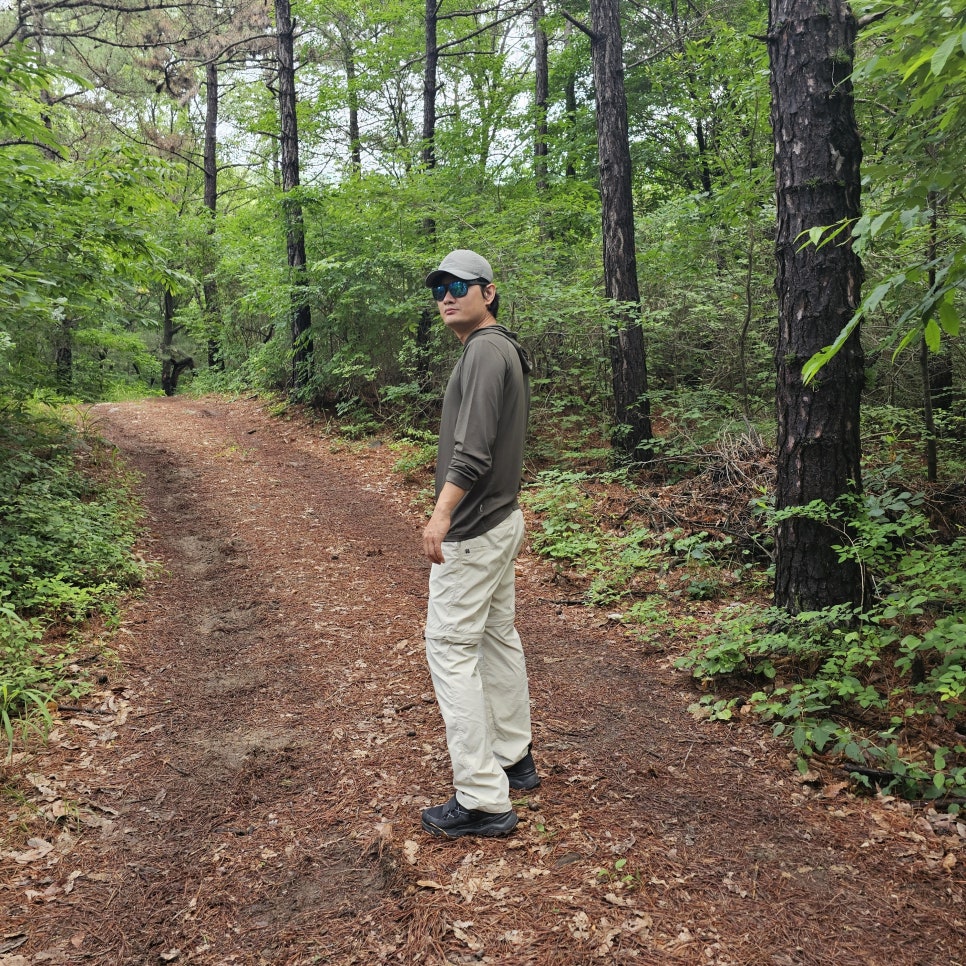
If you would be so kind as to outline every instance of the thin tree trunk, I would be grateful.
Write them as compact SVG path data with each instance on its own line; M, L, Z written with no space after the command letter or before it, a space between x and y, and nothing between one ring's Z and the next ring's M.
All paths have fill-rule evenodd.
M217 133L219 102L219 83L217 63L213 59L206 64L206 105L203 165L204 173L204 204L211 216L207 232L208 237L204 257L204 275L202 285L204 300L205 327L208 337L207 355L209 367L223 369L224 363L217 333L221 333L221 316L219 292L216 275L217 261L214 249L217 207Z
M172 355L172 351L174 331L173 319L174 313L174 300L173 295L169 289L165 289L163 296L162 336L160 349L162 358L161 385L165 395L173 396L176 386L176 382L173 376L174 362Z
M566 76L564 88L565 110L567 140L565 170L565 177L570 180L576 179L576 165L574 161L576 150L577 109L576 86L576 75L572 72Z
M67 316L63 316L56 331L55 342L55 364L54 373L56 385L61 390L68 393L73 389L73 352L75 321Z
M349 36L343 35L344 63L346 73L350 151L350 162L353 173L357 174L361 173L362 164L361 155L361 139L359 121L359 95L356 86L356 68L354 54Z
M435 144L437 80L439 55L437 38L438 10L438 0L425 0L424 23L424 37L425 55L423 89L423 114L421 158L424 169L431 170L436 166Z
M165 289L163 297L163 318L161 350L162 363L161 384L165 395L170 396L175 394L180 376L185 369L194 369L194 359L175 349L173 344L174 336L180 329L174 325L175 301L174 296L170 289Z
M423 115L421 160L424 171L430 172L436 167L435 139L438 62L439 58L437 37L438 27L438 0L425 0L424 17L424 34L425 56L423 86ZM415 339L416 345L416 375L420 387L425 390L431 381L432 370L429 355L429 343L435 315L428 307L421 310L417 323ZM422 231L428 251L434 247L436 235L436 221L430 216L426 216L422 223Z
M291 280L292 389L297 390L307 387L310 378L313 349L311 337L311 312L305 291L307 280L303 212L300 202L290 194L299 186L299 147L297 127L294 58L294 27L289 0L275 0L279 78L280 139L282 190L288 197L283 201L286 229L287 257Z
M536 115L534 153L535 182L538 191L545 191L547 187L548 167L547 163L548 153L547 135L548 131L547 116L549 97L549 78L548 37L541 24L545 14L543 0L536 0L532 12L533 22L535 57L534 73L535 91L534 91Z
M860 300L863 267L850 244L831 243L821 246L802 244L803 233L816 226L829 226L859 216L861 147L855 117L850 77L857 25L844 0L770 0L769 44L778 218L776 242L779 331L776 349L778 434L776 505L779 510L820 501L831 505L844 494L861 492L859 416L864 360L858 329L810 385L803 384L802 365L818 350L832 343L853 315ZM794 517L777 525L775 603L792 613L861 601L861 574L858 564L840 563L833 547L846 541L841 532L814 520Z
M943 340L937 351L930 351L924 338L920 349L921 369L923 386L924 424L926 440L927 479L931 482L936 482L939 476L938 463L938 440L942 433L942 427L936 425L936 412L942 413L948 411L953 404L954 375L952 361L947 340ZM936 267L937 261L939 233L939 210L942 200L937 192L930 192L929 201L931 212L929 241L927 260L929 265L928 278L929 289L934 291L937 281Z
M635 232L622 43L619 15L619 0L591 0L592 57L595 88L603 236L603 255L605 294L616 305L609 339L616 422L613 444L625 457L638 461L647 461L653 456L650 447L652 436L647 395L646 363L643 333L639 320L640 300L636 265Z

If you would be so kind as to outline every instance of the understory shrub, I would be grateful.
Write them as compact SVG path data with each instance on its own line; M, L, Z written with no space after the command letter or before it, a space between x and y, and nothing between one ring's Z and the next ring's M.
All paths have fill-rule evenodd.
M49 720L48 703L61 693L76 694L84 683L73 679L68 666L85 621L98 614L113 621L120 596L139 584L144 574L132 551L139 514L130 492L128 476L94 435L79 433L59 419L11 406L0 408L0 722L10 747L17 726L29 731Z
M677 662L715 690L694 707L699 714L728 720L740 706L771 722L774 734L790 738L803 774L816 754L839 756L856 781L906 796L932 799L964 797L966 788L966 536L941 545L921 508L922 500L904 490L886 488L859 498L845 499L833 507L816 504L790 511L826 521L843 535L838 557L860 564L867 589L865 605L855 608L842 606L793 615L778 609L742 608Z
M534 550L560 567L569 567L588 580L585 602L593 606L606 606L637 597L642 574L663 574L662 585L668 596L697 600L716 596L719 586L715 567L722 556L730 556L731 537L714 538L704 531L687 533L680 527L658 532L642 524L632 525L623 513L611 520L600 492L615 483L625 488L629 484L621 471L594 475L580 471L547 470L539 474L521 496L527 507L536 514L530 540ZM627 614L638 613L631 604Z

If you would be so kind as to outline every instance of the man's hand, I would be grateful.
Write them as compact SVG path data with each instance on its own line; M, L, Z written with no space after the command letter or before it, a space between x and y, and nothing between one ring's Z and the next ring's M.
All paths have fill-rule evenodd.
M442 544L450 529L453 511L467 492L454 484L446 482L441 491L432 515L423 533L423 547L424 555L433 563L440 564L444 562Z
M423 547L424 555L433 563L442 564L444 560L442 549L442 543L450 528L451 518L450 513L437 507L423 532Z

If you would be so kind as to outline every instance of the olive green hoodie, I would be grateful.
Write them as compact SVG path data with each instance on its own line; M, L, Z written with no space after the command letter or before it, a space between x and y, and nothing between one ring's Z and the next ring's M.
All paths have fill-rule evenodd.
M435 483L437 498L446 481L468 491L455 510L445 542L461 541L484 533L500 523L518 506L517 499L521 484L523 457L530 403L529 376L531 365L525 351L511 332L498 324L477 329L467 337L462 354L449 379L443 402Z

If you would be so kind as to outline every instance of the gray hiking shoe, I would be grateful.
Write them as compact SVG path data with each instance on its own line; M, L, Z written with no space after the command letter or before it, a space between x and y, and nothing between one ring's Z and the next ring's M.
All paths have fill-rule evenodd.
M509 835L518 823L518 817L513 810L501 813L490 813L461 807L455 795L447 803L426 809L422 813L421 827L431 834L452 839L467 835L487 837L499 837Z

